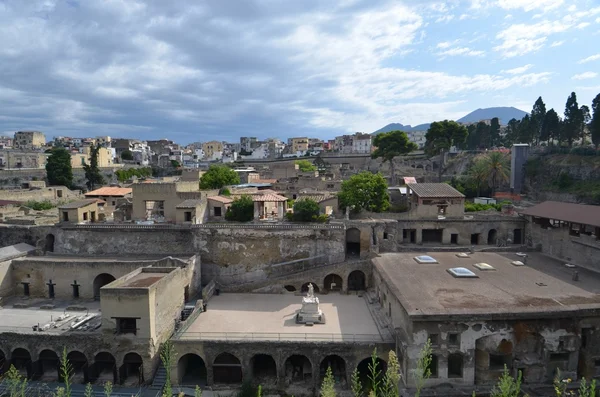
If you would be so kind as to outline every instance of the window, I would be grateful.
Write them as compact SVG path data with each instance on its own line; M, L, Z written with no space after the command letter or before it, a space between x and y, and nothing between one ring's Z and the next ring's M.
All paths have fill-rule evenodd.
M188 211L184 212L184 221L187 222L191 222L192 220L192 213L191 211Z
M89 213L85 212L83 214L83 219L84 221L88 220L88 214Z
M113 200L111 203L113 203L110 205L115 206L116 205L116 201Z
M67 211L63 211L63 220L64 222L68 222L69 220L69 215Z
M220 207L215 207L214 210L214 216L216 216L221 217L222 215L222 208Z
M512 360L512 355L496 354L489 354L489 370L503 370L505 365L508 369L512 368L511 362Z
M457 333L449 333L448 336L448 345L453 346L459 346L460 344L460 335Z
M428 368L429 369L431 374L430 377L433 378L437 378L438 376L438 359L437 355L432 355L430 364Z
M116 334L137 334L137 318L116 318Z
M448 355L448 378L463 378L463 357L460 353L456 353Z
M73 285L72 283L73 294L73 298L79 298L80 294L79 293L79 285L75 279Z
M439 334L429 334L429 339L431 343L432 346L435 346L439 345Z
M30 295L30 291L29 284L28 282L24 282L22 283L23 287L23 290L24 296L28 296Z
M388 239L388 234L387 232L383 232L383 239L386 240Z
M56 191L57 195L58 198L62 198L63 196L63 192L62 190L58 190Z

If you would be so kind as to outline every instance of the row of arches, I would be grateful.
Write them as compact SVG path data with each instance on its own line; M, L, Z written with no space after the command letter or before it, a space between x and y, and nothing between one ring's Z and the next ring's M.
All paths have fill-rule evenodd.
M347 287L348 291L362 291L366 290L366 276L364 272L359 270L355 270L348 275L347 282ZM340 275L333 273L327 275L323 280L324 291L329 292L344 291L344 280ZM309 284L313 284L314 290L317 293L321 292L316 282L306 282L300 288L300 292L307 293ZM292 285L285 285L284 288L290 292L296 292L297 288Z
M67 354L67 359L71 368L71 375L75 383L100 382L110 381L117 384L136 385L143 383L143 360L139 354L132 352L125 355L122 362L119 366L114 356L107 352L101 352L95 355L93 363L89 363L87 357L82 352L72 351ZM40 380L49 382L62 381L59 356L55 351L47 349L40 352L37 361L33 361L32 357L29 351L23 348L16 348L11 353L10 358L0 349L0 376L12 365L19 371L21 375L29 379Z
M184 354L178 361L177 366L179 384L185 386L206 385L208 381L208 374L206 362L199 355L192 353ZM212 363L213 379L213 384L237 384L241 383L244 375L242 362L235 355L226 352L218 355ZM295 354L288 357L283 363L283 373L286 383L291 384L305 383L313 384L313 363L306 355ZM272 356L267 354L257 354L250 359L249 376L262 384L276 383L278 379L278 370L276 362ZM347 383L347 368L346 361L338 355L330 355L322 359L319 365L319 382L325 375L328 367L331 367L334 378L341 384ZM370 382L368 378L369 368L372 358L370 357L359 362L357 368L361 377L362 382L366 385ZM376 362L377 370L384 374L387 368L387 363L382 359L377 357Z

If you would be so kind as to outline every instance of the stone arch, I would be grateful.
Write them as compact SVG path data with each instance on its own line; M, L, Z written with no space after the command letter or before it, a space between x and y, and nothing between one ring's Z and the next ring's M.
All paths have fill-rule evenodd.
M250 363L252 371L252 376L253 380L257 381L261 384L276 383L277 379L277 368L276 363L272 356L267 354L258 354L253 356Z
M304 283L301 288L301 293L305 293L308 292L308 288L309 284L312 284L314 288L314 292L317 293L321 292L320 291L319 288L316 283L312 282L306 282L308 283Z
M23 376L27 377L28 379L32 377L33 373L33 364L30 352L23 348L17 348L12 351L11 356L10 364L14 366L19 372Z
M359 228L351 228L346 230L346 257L359 257L361 252L360 246L360 242L361 234Z
M284 365L286 382L293 383L301 383L312 384L312 363L306 356L302 355L292 355L286 359Z
M295 292L297 288L292 285L286 285L285 284L284 289L289 292Z
M362 291L366 290L366 277L364 272L360 270L353 270L348 276L348 282L347 286L349 291Z
M453 353L448 356L448 378L463 378L463 374L464 358L461 353Z
M71 374L73 383L86 383L88 380L87 371L88 373L88 361L86 356L82 352L76 351L72 351L67 354L67 359L71 366Z
M213 369L214 383L229 384L236 384L242 382L242 366L240 360L232 354L228 353L220 353L215 359L213 363Z
M99 300L100 296L100 288L106 285L115 280L115 277L108 273L103 273L96 276L96 277L93 282L93 288L94 298L95 300Z
M495 245L497 241L497 230L495 229L490 229L488 232L487 244L490 245Z
M117 368L116 361L114 357L111 353L105 352L101 352L95 355L93 366L92 381L103 383L109 381L113 383L117 383Z
M346 364L345 360L341 357L337 355L328 355L321 361L320 368L320 379L322 380L326 373L328 367L331 367L333 375L337 383L341 383L346 381Z
M0 375L1 375L5 372L6 368L5 369L7 362L6 356L3 350L0 350Z
M336 274L332 273L327 275L324 279L324 290L327 291L342 291L343 287L343 281L342 277Z
M178 380L180 385L199 386L203 386L207 384L207 370L205 362L199 355L192 353L188 353L181 357L178 362Z
M51 233L47 235L46 234L45 241L44 250L47 252L54 252L55 241L55 237L53 233L52 235Z
M370 375L370 371L369 367L372 363L372 357L368 357L359 362L357 369L361 383L366 390L372 390L372 382L369 377ZM376 357L375 362L376 369L379 373L378 381L382 381L387 369L387 362L380 357Z
M37 370L38 374L40 380L47 382L54 382L59 380L60 376L60 360L58 354L52 350L46 349L40 352L38 360L38 366Z
M125 355L123 359L123 363L120 368L120 378L121 384L129 386L135 386L143 384L144 381L143 376L143 359L139 354L134 352L130 352Z

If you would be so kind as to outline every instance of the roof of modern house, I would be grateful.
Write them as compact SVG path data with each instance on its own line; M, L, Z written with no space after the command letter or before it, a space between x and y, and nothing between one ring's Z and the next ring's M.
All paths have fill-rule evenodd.
M101 204L105 203L105 201L98 199L83 199L85 200L81 200L68 203L62 205L57 208L62 209L76 209L85 207L94 204Z
M269 193L265 194L259 194L253 195L251 196L253 201L256 202L283 202L288 200L287 197L282 196L277 194Z
M92 191L85 194L86 197L103 196L125 196L132 193L132 188L112 187L103 187Z
M446 183L411 183L407 185L413 193L420 197L425 198L464 198L465 196L453 187Z
M211 196L206 199L211 200L219 202L223 204L228 204L234 201L233 200L233 199L229 197L221 196Z
M201 205L201 200L197 199L187 199L189 200L185 200L176 206L176 208L181 209L195 208Z
M587 225L600 227L600 206L579 204L550 201L546 201L542 203L526 209L520 212L521 214L544 218L576 223Z

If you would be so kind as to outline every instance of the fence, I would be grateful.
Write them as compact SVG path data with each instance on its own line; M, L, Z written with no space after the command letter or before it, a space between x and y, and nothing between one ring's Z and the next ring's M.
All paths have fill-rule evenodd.
M221 341L274 341L297 342L332 342L345 343L366 342L370 343L377 342L389 342L378 334L355 334L313 333L284 333L232 332L184 332L175 336L174 339L181 340Z

